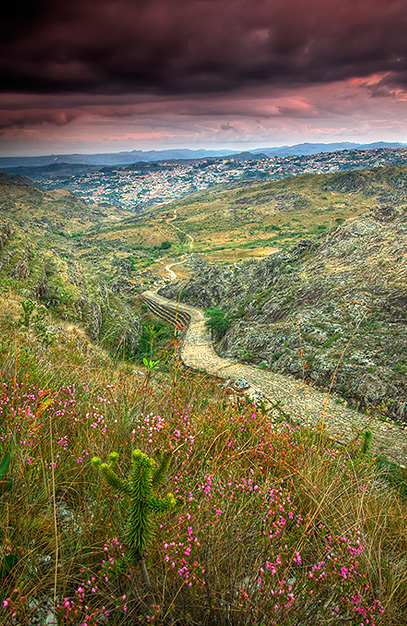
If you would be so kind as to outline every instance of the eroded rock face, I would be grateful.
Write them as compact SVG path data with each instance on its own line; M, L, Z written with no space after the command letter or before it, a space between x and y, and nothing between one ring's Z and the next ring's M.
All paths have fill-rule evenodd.
M386 223L391 221L396 218L397 212L394 206L384 205L379 205L372 207L371 212L374 219L378 221Z
M305 379L308 383L323 388L328 388L342 354L346 347L335 377L334 390L348 400L350 405L361 408L379 407L384 414L407 422L407 352L407 217L404 207L381 206L371 208L370 214L344 224L335 231L311 241L303 241L290 249L263 260L220 268L196 261L194 278L186 283L172 284L159 292L168 297L177 297L181 289L182 301L204 308L214 305L229 313L232 324L217 348L223 356L234 358ZM356 183L346 178L341 184Z

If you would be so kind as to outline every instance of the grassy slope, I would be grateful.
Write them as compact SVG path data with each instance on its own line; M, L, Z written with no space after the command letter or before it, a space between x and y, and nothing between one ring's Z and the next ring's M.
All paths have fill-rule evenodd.
M407 167L389 167L378 170L370 170L324 175L303 175L279 181L246 185L237 184L210 189L204 193L198 192L171 204L152 208L140 215L113 229L107 229L99 235L105 241L125 236L128 241L140 246L150 247L166 240L172 241L175 249L180 249L179 229L192 236L194 240L193 250L210 252L223 247L231 253L220 261L227 262L235 260L236 249L274 247L283 248L305 237L316 235L326 229L332 228L346 219L362 214L379 201L397 203L406 202L405 186ZM184 249L188 248L186 241Z
M136 286L126 281L126 267L121 265L122 260L116 247L95 245L91 238L77 236L93 227L115 223L128 215L125 211L113 209L102 209L86 204L75 195L64 191L46 192L24 180L5 178L0 180L0 233L2 244L0 251L0 288L4 294L9 290L14 291L26 300L31 299L37 303L36 317L45 313L49 321L47 327L50 333L54 332L52 326L63 320L80 325L90 338L99 340L114 353L124 339L129 356L135 350L138 340L138 316L132 309Z
M62 324L58 340L45 347L33 329L12 325L20 316L17 293L0 299L1 373L1 451L13 453L8 477L13 479L12 491L0 497L0 564L15 562L11 572L0 574L0 621L5 625L42 623L57 597L59 624L96 624L104 614L110 624L125 626L151 620L163 625L172 620L182 624L265 624L271 614L279 625L328 624L339 617L349 624L360 625L362 615L372 623L399 626L405 625L407 582L406 571L405 502L378 481L371 458L360 453L360 442L344 451L316 433L281 423L278 414L264 415L261 410L244 403L230 404L211 379L178 372L176 384L169 387L155 380L149 387L125 364L118 365L70 324ZM124 545L127 505L104 485L89 463L94 454L105 460L111 451L120 453L119 473L127 476L130 453L136 447L153 456L156 449L173 449L173 461L163 489L184 497L185 505L159 521L147 561L154 590L155 600L147 598L142 581L118 544Z
M140 251L131 244L127 244L125 237L120 236L112 241L99 241L97 234L100 229L114 227L129 217L129 212L119 208L87 204L75 194L64 190L45 191L23 177L13 177L0 174L0 219L4 219L23 230L26 235L43 249L51 250L55 254L79 263L83 266L87 276L93 276L96 281L100 279L113 283L115 277L119 283L122 278L133 278L134 288L141 282L137 274L147 267L161 254L157 250Z
M114 207L105 208L101 209L95 205L87 204L76 195L68 191L62 190L46 191L40 188L24 177L14 177L0 174L0 211L3 215L40 236L46 233L51 238L59 233L66 236L83 232L93 225L111 225L118 220L128 218L128 212Z

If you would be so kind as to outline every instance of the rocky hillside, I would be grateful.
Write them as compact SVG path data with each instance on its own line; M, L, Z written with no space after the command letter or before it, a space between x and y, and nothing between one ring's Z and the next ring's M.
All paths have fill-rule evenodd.
M323 388L328 388L342 353L360 321L364 318L347 349L336 375L333 388L353 405L362 408L380 407L382 413L407 423L407 353L407 228L405 208L381 204L372 208L368 214L346 222L331 233L314 239L301 241L292 248L263 260L231 265L221 268L195 260L193 279L185 283L172 284L159 292L168 297L176 297L181 289L182 301L205 308L215 306L228 312L230 327L217 346L220 354L298 377L304 377L307 383Z
M0 174L0 291L34 309L29 315L37 331L49 342L58 331L60 322L78 324L90 339L100 342L102 346L114 353L119 345L124 345L129 356L136 350L139 340L139 318L131 306L131 294L128 289L121 293L119 284L125 277L121 259L117 255L117 247L114 251L104 250L110 262L106 266L100 246L95 246L94 241L86 236L86 230L100 224L116 222L128 214L112 207L108 209L86 204L74 194L63 191L47 192L36 186L28 179Z

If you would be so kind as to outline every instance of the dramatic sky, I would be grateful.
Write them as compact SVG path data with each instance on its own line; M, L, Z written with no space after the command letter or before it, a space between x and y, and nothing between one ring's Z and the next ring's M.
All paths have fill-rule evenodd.
M319 141L407 141L407 0L35 0L28 6L20 0L11 0L0 20L0 140L1 155L109 151L179 147L224 147L236 149Z

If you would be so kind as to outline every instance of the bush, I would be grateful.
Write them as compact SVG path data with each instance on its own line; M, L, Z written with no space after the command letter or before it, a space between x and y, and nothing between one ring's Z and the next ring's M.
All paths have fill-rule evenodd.
M217 308L208 308L205 312L205 316L208 318L205 324L207 328L211 331L213 338L220 339L226 332L230 326L230 321L226 313L221 310Z

